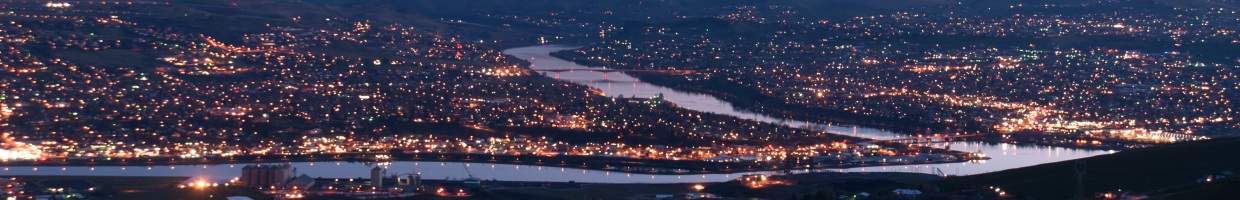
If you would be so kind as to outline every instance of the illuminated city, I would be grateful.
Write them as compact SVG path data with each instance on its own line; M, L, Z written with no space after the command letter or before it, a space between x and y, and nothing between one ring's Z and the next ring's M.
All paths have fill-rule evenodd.
M1236 0L937 1L879 2L787 0L763 1L607 0L583 2L563 0L393 1L355 0L274 1L270 0L17 0L0 2L0 179L6 199L475 199L1209 199L1232 193L1210 193L1236 184L1236 161L1222 161L1240 133L1240 10ZM1011 182L1045 172L1041 187ZM1125 179L1135 173L1155 174L1176 171L1142 181ZM1169 168L1166 163L1210 163Z

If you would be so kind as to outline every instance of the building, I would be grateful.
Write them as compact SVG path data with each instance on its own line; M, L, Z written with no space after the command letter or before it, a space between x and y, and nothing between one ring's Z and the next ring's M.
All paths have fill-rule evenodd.
M281 164L279 165L246 165L242 170L241 182L247 186L259 188L279 187L283 187L287 181L293 178L297 171L288 164Z
M294 178L290 180L286 183L286 187L296 189L304 189L313 188L317 181L313 178L303 174Z
M371 186L378 188L382 188L384 187L383 182L385 171L382 167L376 166L375 167L371 169L371 176L370 182L371 180Z
M401 177L397 177L397 185L404 186L409 189L413 189L415 190L421 188L421 178L420 174L408 174L407 176L403 178Z

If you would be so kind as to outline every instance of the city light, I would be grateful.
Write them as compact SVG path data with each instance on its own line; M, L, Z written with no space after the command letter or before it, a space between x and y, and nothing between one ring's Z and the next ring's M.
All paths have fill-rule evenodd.
M43 5L48 8L68 8L72 6L73 5L67 2L49 2Z

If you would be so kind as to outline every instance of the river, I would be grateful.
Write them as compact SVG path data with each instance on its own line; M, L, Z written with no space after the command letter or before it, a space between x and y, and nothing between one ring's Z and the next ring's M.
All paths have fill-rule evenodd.
M878 129L853 126L836 126L776 118L737 109L729 103L709 95L684 92L639 81L635 78L622 73L607 73L584 70L597 69L553 57L549 53L574 48L567 46L544 45L507 49L504 53L529 61L534 70L562 70L583 69L583 71L547 72L541 74L554 78L591 86L601 90L609 96L628 96L649 97L662 94L666 100L684 108L763 122L776 123L794 127L818 127L831 133L878 139L898 138L900 134ZM758 172L723 174L677 175L657 175L555 167L501 164L418 161L394 161L385 166L390 175L420 173L426 179L460 179L471 177L487 180L601 183L688 183L728 181L745 174L769 174L774 172ZM1113 151L1087 150L1057 147L1035 146L1020 146L1009 144L993 144L974 142L949 142L951 149L983 153L993 158L989 160L959 163L866 167L842 169L800 170L795 173L827 171L836 172L910 172L949 175L970 175L1106 154ZM0 170L0 175L124 176L187 176L218 180L225 180L240 176L241 164L212 164L206 165L114 166L81 166L5 167ZM314 177L345 178L368 177L371 164L352 162L295 162L291 164L300 172Z
M901 137L904 135L879 129L853 126L837 126L778 118L739 109L727 102L706 94L685 92L644 82L638 79L620 72L602 72L590 70L603 68L585 66L551 56L550 53L575 48L570 46L544 45L508 49L503 53L528 61L534 70L551 70L564 72L541 72L545 76L590 86L599 89L609 96L648 97L662 94L665 100L687 109L730 116L757 121L781 124L793 127L817 127L830 133L875 139L889 139ZM842 169L832 169L828 171L857 172L912 172L936 174L951 175L970 175L1106 154L1112 153L1115 151L1092 150L1031 145L998 144L975 142L950 142L939 146L961 151L980 152L992 158L988 160L962 163L869 167Z

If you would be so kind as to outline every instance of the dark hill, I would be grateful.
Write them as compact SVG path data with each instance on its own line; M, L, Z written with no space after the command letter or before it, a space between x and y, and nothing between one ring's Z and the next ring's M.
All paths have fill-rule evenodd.
M1240 153L1240 139L1235 138L1196 142L1190 142L1143 149L1130 150L1110 155L1099 156L1075 161L1067 161L978 175L948 178L943 181L944 190L959 190L997 186L1016 196L1034 199L1070 199L1074 197L1077 185L1075 176L1078 163L1083 163L1085 174L1082 181L1085 198L1099 193L1119 190L1158 197L1170 198L1185 197L1202 197L1239 194L1240 191L1219 188L1227 185L1235 186L1235 177L1221 183L1201 184L1199 180L1210 175L1232 173L1240 171L1240 159L1236 159L1236 153Z

